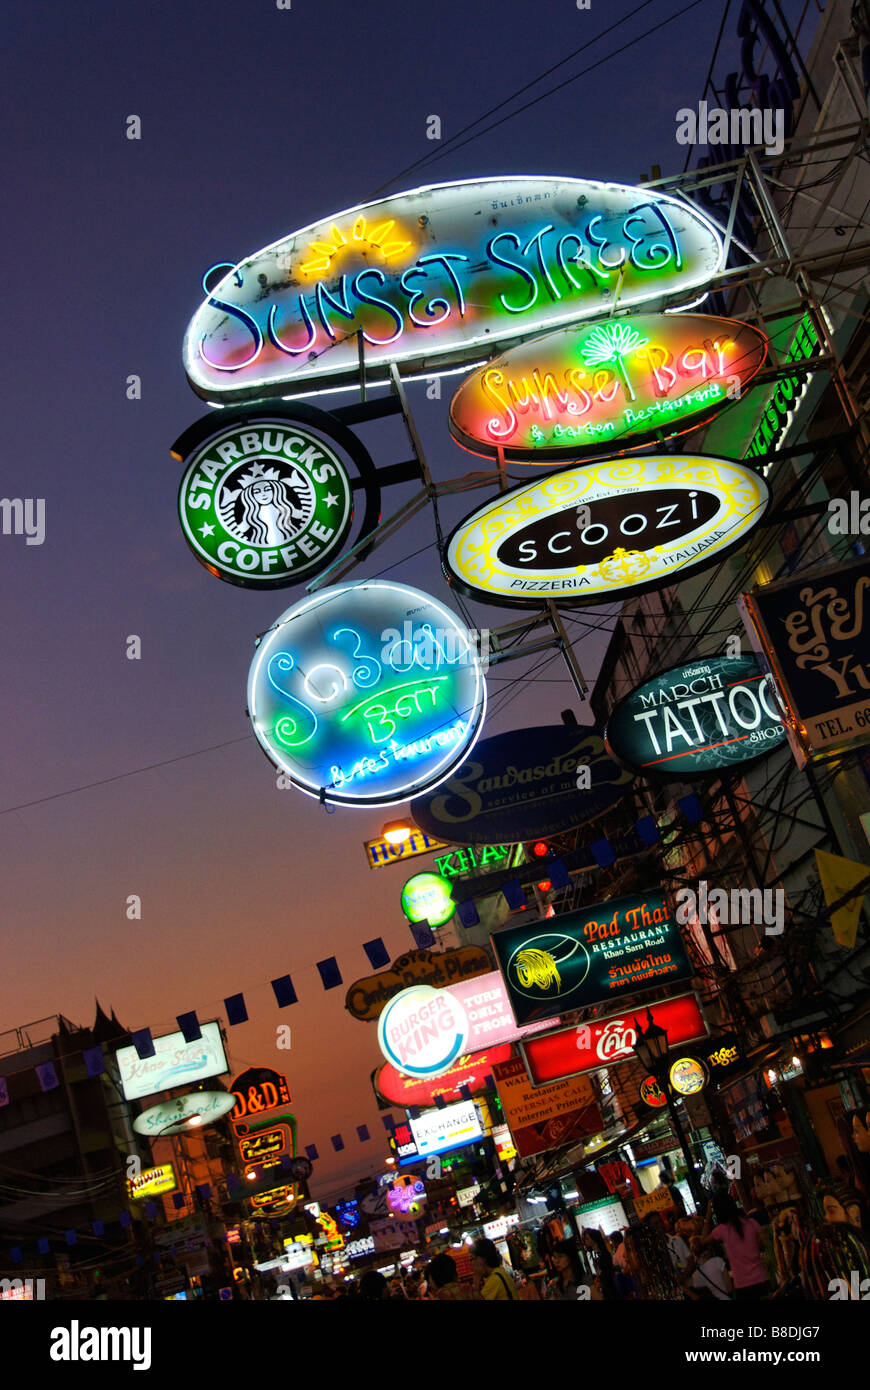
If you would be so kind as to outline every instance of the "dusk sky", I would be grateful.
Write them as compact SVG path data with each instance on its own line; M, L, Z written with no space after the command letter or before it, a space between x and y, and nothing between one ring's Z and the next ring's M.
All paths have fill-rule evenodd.
M81 1025L93 1021L95 996L128 1027L170 1031L180 1011L222 1016L224 996L244 990L251 1022L229 1030L233 1066L272 1065L289 1073L302 1144L318 1144L315 1196L374 1170L385 1140L368 1076L379 1061L375 1028L349 1018L342 989L324 993L314 962L335 955L347 984L370 970L361 943L381 935L392 957L414 946L399 905L403 869L368 870L362 846L390 815L342 809L331 816L294 790L280 791L243 714L254 637L304 593L303 587L256 593L219 582L193 559L179 529L172 441L209 409L190 391L181 366L181 342L209 264L238 260L288 232L375 195L455 178L536 173L636 182L657 162L666 174L680 171L686 151L674 141L676 109L699 101L725 0L710 0L509 122L451 152L449 137L600 33L605 37L520 99L526 101L684 7L680 0L594 0L587 11L568 0L447 0L421 7L398 1L296 0L284 11L271 0L76 5L40 0L5 12L4 213L8 251L2 496L45 499L45 543L0 535L3 702L0 875L5 967L0 978L0 1032L59 1012ZM490 676L488 734L558 720L566 704L588 721L555 653L534 683L506 687L535 662L502 665ZM456 606L440 573L431 514L425 512L355 572L360 580L385 571ZM436 480L485 466L452 443L445 419L456 377L445 379L441 402L427 402L422 383L408 390ZM605 646L605 609L571 628L590 686ZM392 420L361 431L377 463L408 457L401 425ZM268 981L290 971L300 1004L278 1011ZM444 501L444 523L451 526L486 494ZM480 627L506 620L497 610L470 604ZM383 495L387 515L414 491L405 485ZM275 1051L276 1025L291 1024L292 1051ZM442 144L425 139L430 114L442 118ZM141 376L142 400L126 399L127 375ZM141 116L142 140L125 138L128 115ZM130 894L142 898L141 922L125 917ZM141 637L142 660L126 659L128 635ZM360 1145L354 1130L366 1122L373 1140ZM342 1133L346 1151L334 1155L329 1136Z

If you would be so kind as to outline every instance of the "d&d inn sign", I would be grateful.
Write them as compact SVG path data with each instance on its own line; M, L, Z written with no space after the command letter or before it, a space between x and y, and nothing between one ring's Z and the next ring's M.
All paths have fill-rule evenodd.
M388 381L390 363L403 364L405 372L427 374L491 354L502 345L551 327L609 313L617 295L620 308L685 302L689 292L707 284L722 266L722 242L717 228L693 207L652 190L579 179L514 176L442 184L410 191L336 213L286 236L235 265L226 262L211 268L203 282L207 297L187 328L183 350L184 368L194 392L216 403L313 392L357 379L360 339L364 345L369 380Z
M768 487L756 470L733 461L711 457L679 454L603 460L566 469L517 486L476 508L451 533L445 547L444 568L449 582L468 597L502 606L535 607L546 601L600 603L670 585L687 573L707 568L742 543L763 517L769 498Z
M762 674L754 655L735 657L713 657L670 669L639 686L615 706L605 728L605 743L613 758L644 774L684 780L700 775L716 774L730 767L742 766L784 744L786 736L769 677Z
M630 995L690 977L691 969L678 927L662 892L652 891L643 895L635 894L561 915L550 925L542 921L506 928L490 936L517 1024L549 1018L622 994Z
M764 363L768 340L757 329L737 321L704 315L643 315L560 329L513 348L471 374L454 394L449 415L450 432L459 444L474 453L521 463L535 463L637 447L652 438L670 437L703 424L744 391Z

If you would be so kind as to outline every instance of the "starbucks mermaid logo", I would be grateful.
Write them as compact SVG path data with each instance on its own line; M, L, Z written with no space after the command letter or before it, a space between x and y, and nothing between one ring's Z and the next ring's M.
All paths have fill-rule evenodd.
M198 559L216 576L244 587L265 588L282 587L312 576L327 566L349 533L353 510L350 478L338 454L319 437L295 422L258 418L235 424L211 437L190 455L179 491L179 514L185 538Z

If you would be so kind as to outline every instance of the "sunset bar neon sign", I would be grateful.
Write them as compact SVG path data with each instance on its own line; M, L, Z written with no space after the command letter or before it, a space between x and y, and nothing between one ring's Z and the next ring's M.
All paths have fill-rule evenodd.
M740 396L765 361L768 339L751 325L711 315L643 315L559 330L513 348L475 372L463 383L452 400L449 422L455 440L474 454L530 463L636 447L654 437L667 438L700 425Z
M188 326L182 355L189 382L199 395L217 402L306 393L355 380L361 338L370 380L388 380L388 363L404 363L407 374L436 371L491 355L506 343L557 326L641 304L680 303L722 268L722 242L717 228L694 207L650 189L576 179L525 176L463 181L417 189L340 212L296 231L237 263L219 263L204 276L205 299Z

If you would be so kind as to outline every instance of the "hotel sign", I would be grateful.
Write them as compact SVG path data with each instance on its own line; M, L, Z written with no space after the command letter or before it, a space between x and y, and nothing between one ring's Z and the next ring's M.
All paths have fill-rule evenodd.
M474 453L520 463L538 463L630 449L656 438L663 439L700 426L741 395L766 360L767 337L746 323L704 315L676 314L623 317L588 326L564 328L514 347L468 376L452 399L448 426L457 442Z
M680 454L614 459L569 468L517 486L478 507L453 530L446 543L445 566L449 581L467 597L501 606L530 607L552 600L564 603L605 603L669 585L718 561L744 542L763 517L769 498L768 487L756 470L734 461L698 455Z
M361 343L369 381L389 381L389 364L401 364L405 372L430 373L488 356L505 344L555 326L610 314L617 295L620 308L682 302L721 270L723 249L718 229L694 207L654 190L578 179L528 176L469 180L421 188L337 212L288 235L238 262L214 265L202 282L207 297L189 323L183 346L184 368L194 392L213 403L305 394L351 382L358 377Z
M374 869L409 858L425 854L434 853L448 848L447 844L426 835L423 831L414 830L408 839L400 843L392 843L382 838L364 842L364 848L369 868Z
M490 938L505 983L517 1024L554 1017L621 994L631 995L690 977L692 971L677 924L662 891L654 890L644 894L632 894L555 917L552 921L538 921L502 929Z
M397 958L388 969L376 975L358 980L351 985L347 993L345 1006L353 1017L361 1021L373 1021L377 1019L387 1002L401 991L415 985L425 985L441 989L478 976L493 973L490 959L486 950L479 946L467 946L434 953L425 949L414 950Z

